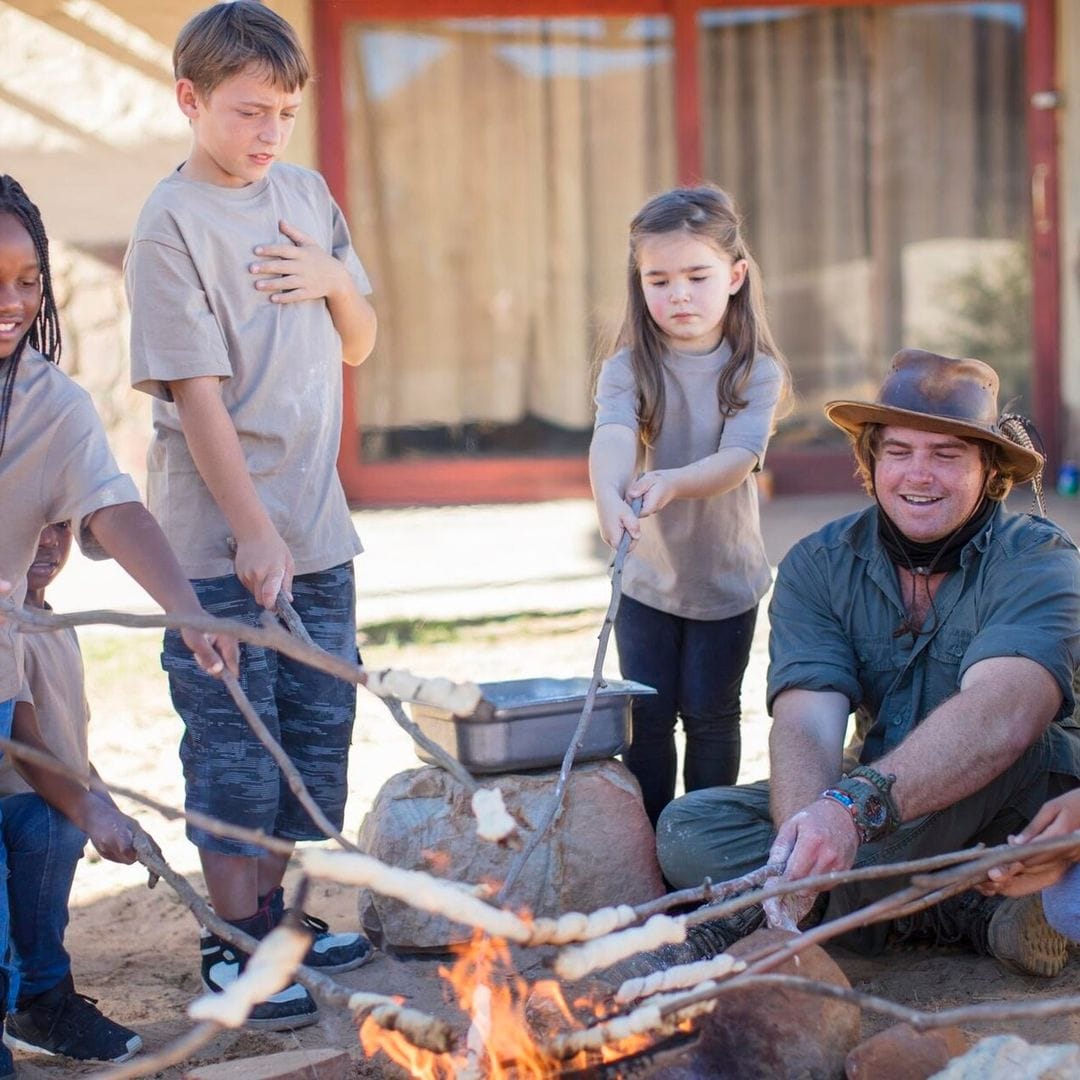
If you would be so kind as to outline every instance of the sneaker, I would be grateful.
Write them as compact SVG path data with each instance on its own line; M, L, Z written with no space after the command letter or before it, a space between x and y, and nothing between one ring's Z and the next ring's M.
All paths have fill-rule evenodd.
M628 979L643 977L668 968L714 958L764 923L764 912L760 905L754 905L732 915L692 925L687 930L686 939L680 943L663 945L654 950L636 954L611 966L602 976L605 982L617 985Z
M374 954L374 947L368 938L358 932L332 932L326 922L303 911L295 911L301 925L313 935L313 943L304 960L304 965L325 974L345 972L363 966ZM265 912L271 927L277 926L285 915L284 888L279 887L260 899L260 912Z
M319 1015L316 1004L307 989L297 983L292 983L276 994L254 1006L246 1023L251 1026L266 1030L292 1030L315 1023ZM248 956L216 935L204 930L200 937L202 958L201 972L203 985L211 992L222 992L238 978L246 965Z
M304 964L317 971L328 974L348 971L360 967L372 958L374 951L372 943L360 932L331 932L327 923L303 911L297 913L303 927L313 934L313 943L304 960Z
M96 1006L96 999L76 992L70 972L56 987L30 1000L25 1006L7 1014L4 1026L3 1042L10 1048L50 1055L61 1055L77 1060L119 1063L129 1060L142 1048L142 1040L138 1034L104 1016ZM3 1060L0 1056L0 1077L4 1077ZM11 1059L8 1054L9 1071L14 1075Z
M1068 940L1045 921L1040 894L1014 898L983 895L972 890L951 897L937 905L894 922L892 943L901 945L917 941L940 946L966 946L978 954L992 956L1008 970L1018 974L1052 977L1060 973L1068 959Z

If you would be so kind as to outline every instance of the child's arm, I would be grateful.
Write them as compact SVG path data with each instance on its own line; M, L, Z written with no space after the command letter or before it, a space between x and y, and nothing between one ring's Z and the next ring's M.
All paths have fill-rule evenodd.
M1017 896L1035 892L1057 881L1071 865L1080 861L1080 841L1076 847L1065 851L1030 856L1021 861L991 869L988 874L991 882L981 888L983 892ZM1020 834L1010 838L1010 843L1020 844L1036 840L1061 837L1080 830L1080 789L1076 789L1047 802Z
M626 493L627 499L643 497L641 516L646 517L659 511L676 498L707 498L724 494L741 484L757 464L757 456L743 447L728 447L695 462L676 469L658 470L644 474L628 486Z
M260 605L272 610L281 590L290 601L294 567L293 557L264 508L252 481L234 425L221 397L219 378L208 376L169 382L189 450L200 475L229 524L237 545L235 560L236 574Z
M290 245L260 245L254 252L261 259L250 267L251 273L259 276L255 288L270 293L270 301L278 303L292 303L325 298L334 325L341 339L344 363L357 367L369 356L374 346L377 324L375 312L368 301L357 289L344 264L324 249L312 238L281 220L279 227L282 233L294 242Z
M100 508L88 517L86 524L96 540L165 611L174 614L205 614L157 521L141 503L129 502ZM203 670L211 674L220 674L223 662L234 673L238 673L238 652L236 640L223 635L213 635L186 629L181 634Z
M42 766L15 759L15 768L41 797L88 835L102 856L113 861L131 864L137 859L133 846L136 824L117 808L108 797L100 797L71 780ZM13 739L55 758L42 739L34 706L25 700L15 703L13 722Z
M638 436L634 430L621 424L607 423L595 429L590 446L589 457L590 479L603 540L611 547L617 547L624 531L629 532L634 543L640 538L640 522L628 503L628 490L636 462Z

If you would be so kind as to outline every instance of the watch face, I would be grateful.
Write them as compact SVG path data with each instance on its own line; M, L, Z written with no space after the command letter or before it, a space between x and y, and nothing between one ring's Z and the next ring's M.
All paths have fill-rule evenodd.
M863 814L868 825L872 828L882 827L887 821L887 811L883 800L877 795L870 795L863 802Z

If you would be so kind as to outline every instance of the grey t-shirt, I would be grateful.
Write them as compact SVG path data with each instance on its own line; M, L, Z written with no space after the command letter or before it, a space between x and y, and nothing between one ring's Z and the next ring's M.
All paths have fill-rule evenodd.
M265 509L293 556L298 574L320 571L349 560L363 549L353 527L336 468L342 409L341 344L324 300L278 305L256 287L250 270L256 245L288 243L277 227L281 219L311 237L346 266L361 293L372 289L352 246L346 223L320 174L293 165L275 164L264 179L243 188L228 188L191 180L176 171L157 185L140 214L125 260L125 280L132 313L132 385L154 396L154 434L148 456L148 502L190 578L222 576L233 572L228 523L194 465L167 382L202 376L219 376L223 401L235 427L253 483Z
M28 634L24 643L24 663L25 683L18 699L34 704L43 743L65 764L82 774L88 771L88 732L89 712L84 689L84 668L75 629L65 628L48 633ZM29 792L33 790L16 771L9 757L5 755L0 760L0 796Z
M13 389L6 439L0 459L0 501L4 518L4 540L0 547L0 577L14 584L12 600L21 605L26 593L26 574L34 558L41 530L49 523L69 521L84 553L94 558L107 557L85 526L86 519L103 507L140 501L133 479L118 468L89 395L57 367L28 346L23 351ZM15 698L22 684L22 636L7 622L0 624L0 701Z
M721 496L675 500L657 514L642 519L641 539L625 562L623 581L625 594L654 608L688 618L710 620L730 618L753 608L768 589L771 575L760 531L756 477L752 471L740 485ZM705 356L669 352L662 361L666 400L662 427L653 447L645 448L639 467L647 471L682 467L715 453L722 447L740 447L756 455L758 470L762 464L783 382L781 370L772 358L761 354L755 361L741 395L749 404L727 420L721 416L716 392L719 373L731 357L730 347L725 342ZM627 349L604 362L597 387L595 428L614 423L639 431L637 390Z

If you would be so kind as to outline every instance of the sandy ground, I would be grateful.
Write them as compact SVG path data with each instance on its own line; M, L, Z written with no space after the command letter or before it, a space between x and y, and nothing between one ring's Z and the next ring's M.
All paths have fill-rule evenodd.
M77 875L68 940L77 985L113 1017L139 1030L148 1050L162 1047L188 1028L183 1007L199 992L197 927L192 917L164 884L148 892L144 870L86 859ZM447 623L402 621L361 644L368 666L404 666L422 674L481 680L540 675L586 675L591 671L600 617L594 581L583 611ZM183 798L176 749L181 727L170 707L155 632L94 630L83 634L92 714L91 751L102 775L179 807ZM1080 965L1074 961L1053 984L1004 974L993 961L961 954L910 951L871 961L835 953L856 986L901 1002L931 1008L976 1001L1080 992ZM379 787L391 774L418 765L409 740L375 699L362 692L350 766L351 780L346 835L354 836ZM355 1029L346 1016L324 1009L320 1024L292 1034L225 1033L196 1059L207 1063L300 1047L348 1047L357 1060L357 1076L402 1076L382 1060L363 1061ZM402 995L417 1008L455 1016L435 961L401 961L379 954L367 967L338 977L349 987ZM741 780L753 780L766 775L767 720L763 711L767 626L762 617L744 689L744 750ZM195 855L177 823L124 804L157 839L171 864L201 887ZM337 887L316 889L307 908L339 926L356 925L355 893ZM1080 1040L1080 1020L1070 1018L1011 1024L994 1030L1012 1030L1034 1041L1055 1042ZM87 1074L94 1069L59 1059L16 1055L21 1080ZM878 1030L887 1023L866 1014L863 1032ZM606 671L617 675L617 661L612 654ZM179 1078L181 1068L155 1075Z

